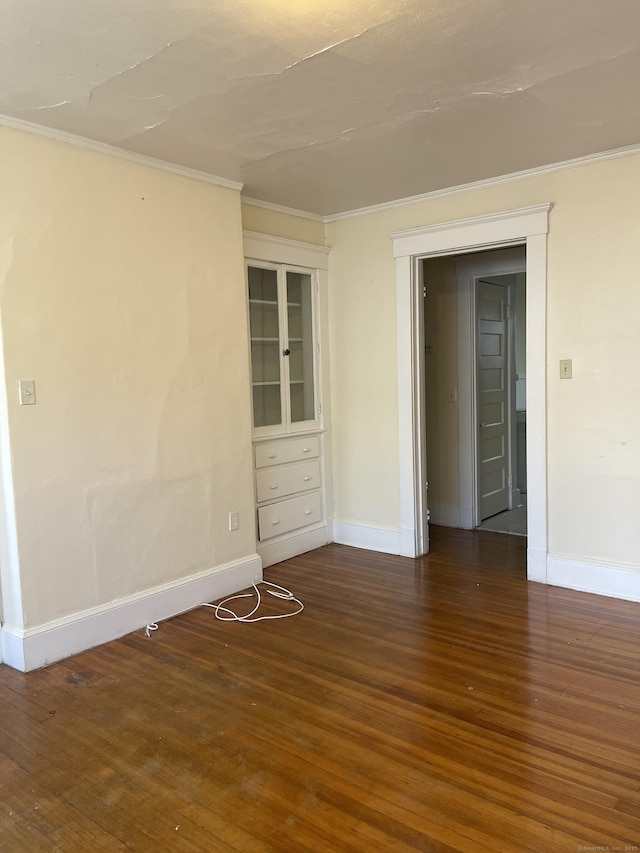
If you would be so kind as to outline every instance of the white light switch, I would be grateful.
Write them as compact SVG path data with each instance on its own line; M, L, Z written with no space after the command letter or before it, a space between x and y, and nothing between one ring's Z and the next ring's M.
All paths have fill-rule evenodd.
M19 381L19 399L20 405L32 405L36 403L35 390L35 384L34 380L28 380L24 379Z

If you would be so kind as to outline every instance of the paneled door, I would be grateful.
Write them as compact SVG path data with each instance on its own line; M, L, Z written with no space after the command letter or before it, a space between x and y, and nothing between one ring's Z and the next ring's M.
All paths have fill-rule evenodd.
M478 469L477 479L478 493L478 522L509 508L509 327L509 287L480 280L477 285L476 335L477 357L477 381L476 385Z

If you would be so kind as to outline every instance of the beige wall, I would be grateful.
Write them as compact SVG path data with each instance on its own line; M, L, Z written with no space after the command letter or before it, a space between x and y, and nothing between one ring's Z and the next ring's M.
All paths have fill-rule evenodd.
M457 401L450 398L457 396L458 376L458 285L456 265L454 258L445 257L425 260L423 267L427 296L425 300L425 371L427 454L428 499L433 519L436 523L449 517L458 509L460 498L459 482L458 411Z
M324 222L292 215L260 207L243 202L242 207L242 213L243 229L283 238L320 245L324 245Z
M327 241L331 248L330 322L332 351L332 395L335 457L334 476L336 520L395 528L399 527L395 274L390 232L553 201L548 242L548 509L550 552L583 560L640 568L640 451L637 432L640 419L640 381L635 367L640 361L640 289L637 282L636 259L640 219L636 189L640 184L640 156L632 155L335 222L327 226ZM558 360L573 358L573 380L559 380Z
M0 300L24 625L28 628L204 571L255 552L251 454L249 382L240 203L239 193L1 127ZM16 388L19 377L36 381L37 406L19 407ZM3 564L3 590L10 599L18 583ZM240 511L240 531L228 533L228 511Z

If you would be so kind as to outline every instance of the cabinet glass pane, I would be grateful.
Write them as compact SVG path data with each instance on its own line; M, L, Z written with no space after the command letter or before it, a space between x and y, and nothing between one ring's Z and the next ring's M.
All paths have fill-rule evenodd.
M258 384L253 386L253 400L254 422L255 427L273 426L281 423L281 409L280 384L270 384L262 385Z
M280 354L278 341L270 342L252 339L251 344L252 374L252 380L254 384L261 382L267 382L280 385Z
M282 424L281 392L280 381L281 375L278 300L277 271L249 266L248 273L250 336L251 342L251 361L253 396L254 428Z
M261 338L265 338L278 341L279 335L278 308L277 303L270 303L250 301L249 305L250 317L250 329L251 339Z
M276 270L253 267L248 267L248 276L249 300L262 300L277 303L277 274Z
M310 274L287 271L286 275L287 295L288 347L290 351L289 357L291 420L295 422L314 420L315 416L312 306L312 278Z

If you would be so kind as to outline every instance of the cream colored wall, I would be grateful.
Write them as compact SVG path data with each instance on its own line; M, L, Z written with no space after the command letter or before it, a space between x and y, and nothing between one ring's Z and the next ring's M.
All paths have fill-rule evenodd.
M423 267L427 296L425 300L425 376L426 406L428 501L434 523L448 522L451 517L458 514L460 498L459 482L458 407L451 392L457 392L458 378L458 283L455 259L446 257L425 260Z
M325 235L323 222L267 209L242 202L242 213L243 229L278 237L320 245L324 245L324 239Z
M24 625L28 628L204 571L255 552L251 454L249 376L240 204L239 193L1 127L0 300ZM37 405L20 408L16 388L19 377L36 380ZM241 530L228 533L228 511L239 510ZM6 564L2 590L7 594Z
M640 215L635 188L640 185L640 156L633 155L488 187L331 223L327 227L327 242L332 246L330 304L334 441L335 519L394 528L399 527L395 273L390 232L553 201L548 242L548 486L549 552L585 560L640 569L640 451L637 432L640 419L640 383L636 366L640 361L640 289L637 284L637 249ZM558 360L573 358L573 380L559 380Z

